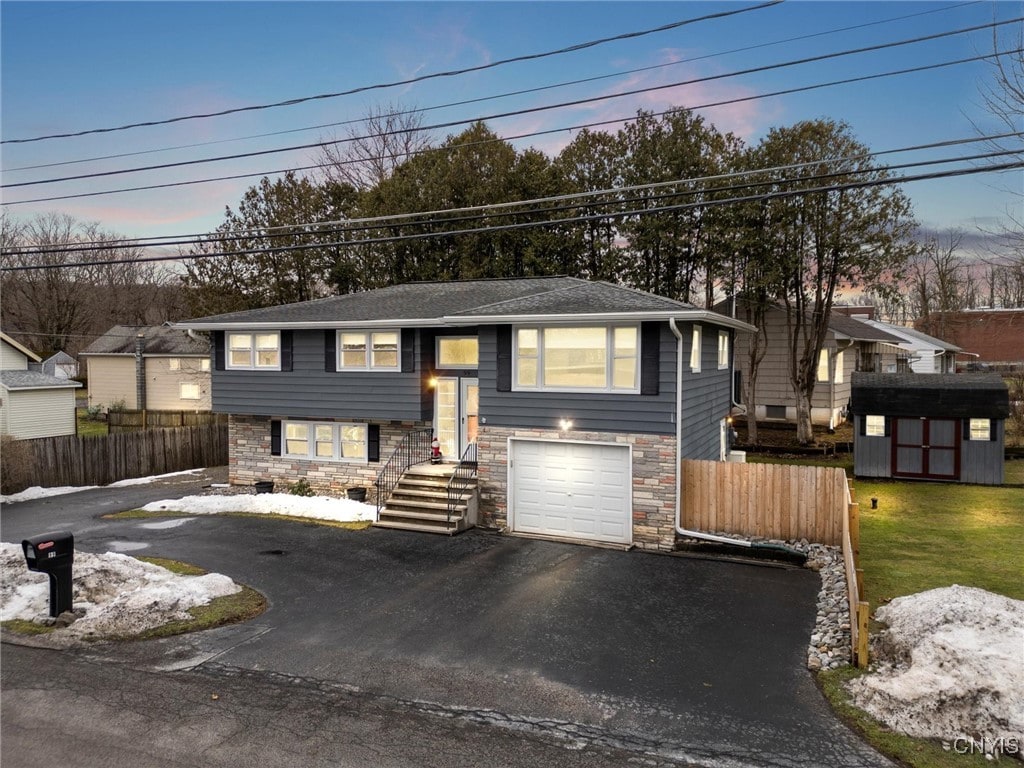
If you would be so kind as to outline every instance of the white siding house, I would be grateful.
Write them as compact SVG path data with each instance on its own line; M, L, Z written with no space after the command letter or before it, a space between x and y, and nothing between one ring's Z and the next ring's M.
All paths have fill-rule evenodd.
M0 434L10 435L18 440L76 434L75 391L81 384L49 375L40 371L28 370L30 364L39 363L40 358L5 334L0 333L0 421Z

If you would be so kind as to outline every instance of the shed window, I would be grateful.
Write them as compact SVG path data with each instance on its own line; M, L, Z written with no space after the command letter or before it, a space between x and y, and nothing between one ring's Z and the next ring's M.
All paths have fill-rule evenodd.
M864 434L867 436L885 436L886 417L879 415L865 415L865 429Z
M991 420L986 418L970 418L969 425L968 439L974 441L988 441L992 439L991 434Z

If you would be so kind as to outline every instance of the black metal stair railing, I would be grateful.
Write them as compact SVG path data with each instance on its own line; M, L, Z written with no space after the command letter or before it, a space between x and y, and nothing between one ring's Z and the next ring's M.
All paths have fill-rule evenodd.
M477 460L477 445L474 441L468 445L463 454L458 465L447 484L447 520L449 524L453 514L465 493L472 485L477 472L478 465Z
M377 516L404 473L410 466L430 461L431 455L432 430L428 428L415 430L405 435L402 439L378 474L375 483L377 491Z

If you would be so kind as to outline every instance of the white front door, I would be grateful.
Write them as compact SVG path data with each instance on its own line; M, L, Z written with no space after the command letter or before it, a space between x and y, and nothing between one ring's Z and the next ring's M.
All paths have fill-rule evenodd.
M585 540L624 543L632 542L631 454L628 446L608 444L561 441L541 441L512 439L509 448L509 488L510 526L512 531Z
M442 455L445 461L458 461L469 444L475 442L477 437L479 392L478 378L440 377L437 382L435 393L435 431L441 445Z

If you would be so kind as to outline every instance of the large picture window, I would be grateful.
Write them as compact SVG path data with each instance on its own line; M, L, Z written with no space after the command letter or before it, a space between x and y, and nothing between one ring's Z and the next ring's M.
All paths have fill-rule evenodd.
M622 326L549 327L545 328L517 328L515 335L515 384L517 389L562 390L587 392L598 391L638 392L639 331L636 325Z
M399 366L399 333L395 331L365 332L358 331L339 331L338 336L338 355L337 366L338 370L397 370Z
M231 369L255 369L280 370L280 335L274 331L270 333L229 333L227 341L228 352L227 367Z
M367 462L367 424L320 423L296 421L286 421L283 427L283 454L289 457L322 461Z

